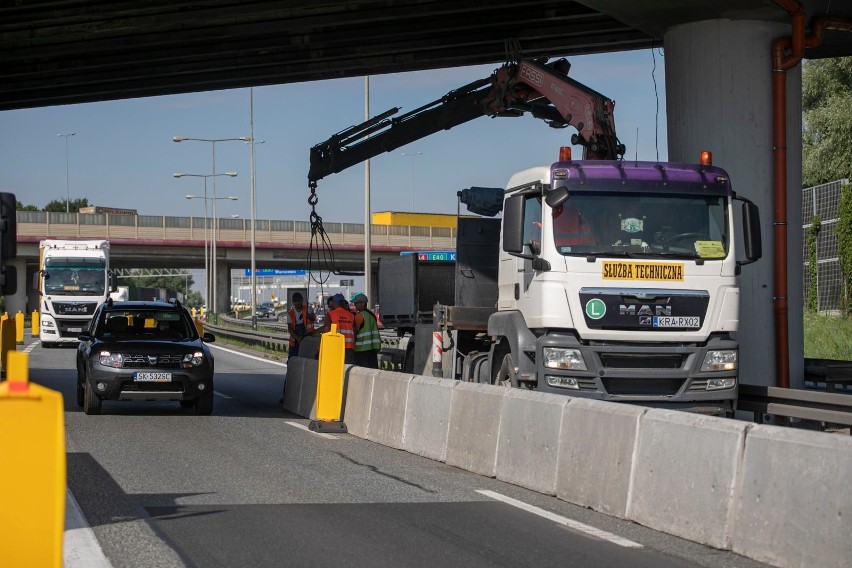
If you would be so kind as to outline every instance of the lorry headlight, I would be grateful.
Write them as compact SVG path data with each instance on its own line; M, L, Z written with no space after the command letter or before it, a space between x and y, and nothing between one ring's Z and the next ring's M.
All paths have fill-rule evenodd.
M113 368L121 368L123 364L123 358L122 354L113 354L107 351L101 351L99 355L99 362L101 365Z
M202 365L204 361L203 353L199 351L190 354L186 354L183 359L182 363L182 367L185 368L196 367Z
M543 349L544 366L547 368L577 370L587 370L585 362L579 349L567 348L545 347Z
M716 378L710 379L707 383L706 390L717 390L728 389L733 388L736 384L736 378Z
M51 328L55 327L55 325L53 321L48 319L44 319L41 323L41 326L47 328Z
M737 350L711 350L706 353L704 360L700 369L702 372L715 371L732 371L737 369L738 365L738 354ZM719 387L723 389L728 387Z

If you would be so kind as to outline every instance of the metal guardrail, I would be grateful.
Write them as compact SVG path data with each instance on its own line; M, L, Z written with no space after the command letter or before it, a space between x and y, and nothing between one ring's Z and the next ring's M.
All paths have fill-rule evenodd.
M235 339L256 345L260 345L276 351L286 352L289 344L289 335L285 332L281 332L256 331L251 329L239 330L222 327L214 325L208 323L204 323L204 329L224 338L228 338ZM230 320L234 318L226 318Z
M852 396L834 393L741 384L739 388L738 410L754 413L755 421L762 422L763 414L852 426Z

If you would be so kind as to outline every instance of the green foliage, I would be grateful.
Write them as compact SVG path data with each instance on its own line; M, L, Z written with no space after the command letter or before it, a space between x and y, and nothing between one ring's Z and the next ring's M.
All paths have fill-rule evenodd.
M809 358L844 360L849 360L852 352L852 318L818 314L806 311L803 316L804 328L804 357Z
M852 305L852 184L847 183L842 186L839 207L838 222L835 228L838 244L838 258L841 274L841 291L840 306L844 313L848 314Z
M20 201L16 200L16 210L19 211L41 211L36 205L30 204L25 205Z
M852 57L844 57L807 61L803 67L803 186L808 187L844 178L852 179L852 162L849 158L852 153Z
M66 212L66 199L59 199L57 200L52 200L45 206L44 211L53 212ZM80 208L88 207L89 203L87 198L80 198L76 199L73 199L68 202L68 208L69 212L78 212Z
M140 276L123 277L119 279L119 285L125 285L129 287L129 298L138 298L138 287L161 288L177 291L185 295L184 303L189 306L199 306L203 304L200 293L196 291L191 291L190 289L194 283L192 276L144 276L139 272Z
M809 287L807 293L807 308L811 311L818 311L819 307L818 282L817 242L821 226L821 220L819 216L814 216L812 220L812 224L808 232L807 239L807 251L809 274Z

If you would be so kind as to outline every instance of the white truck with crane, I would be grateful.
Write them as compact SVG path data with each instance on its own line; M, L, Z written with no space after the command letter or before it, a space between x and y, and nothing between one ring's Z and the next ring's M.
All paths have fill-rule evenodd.
M583 146L584 160L572 160L569 147L561 148L558 161L514 174L504 188L467 188L457 194L473 213L495 216L502 211L502 219L458 219L456 262L434 263L419 261L416 255L379 263L378 281L383 323L405 338L405 369L413 372L577 396L718 414L732 414L737 399L739 292L737 278L742 266L762 256L757 206L734 192L728 175L705 151L697 164L623 161L624 149L616 137L612 101L568 77L568 61L522 60L502 66L490 78L474 82L410 113L391 120L398 108L340 133L312 148L309 183L313 192L320 178L425 136L481 116L515 116L528 112L555 127L574 126L573 144ZM735 199L742 202L742 233L735 228Z
M51 347L62 344L77 344L79 334L92 318L97 307L107 300L111 292L117 292L116 279L110 269L109 254L109 242L105 240L42 240L40 244L40 270L34 275L33 284L39 295L39 335L42 346Z

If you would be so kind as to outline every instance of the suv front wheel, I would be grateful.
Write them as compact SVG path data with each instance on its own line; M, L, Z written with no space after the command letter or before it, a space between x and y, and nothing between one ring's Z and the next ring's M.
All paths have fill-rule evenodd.
M86 415L99 415L101 412L102 402L92 388L90 384L86 381L84 395L83 408Z

